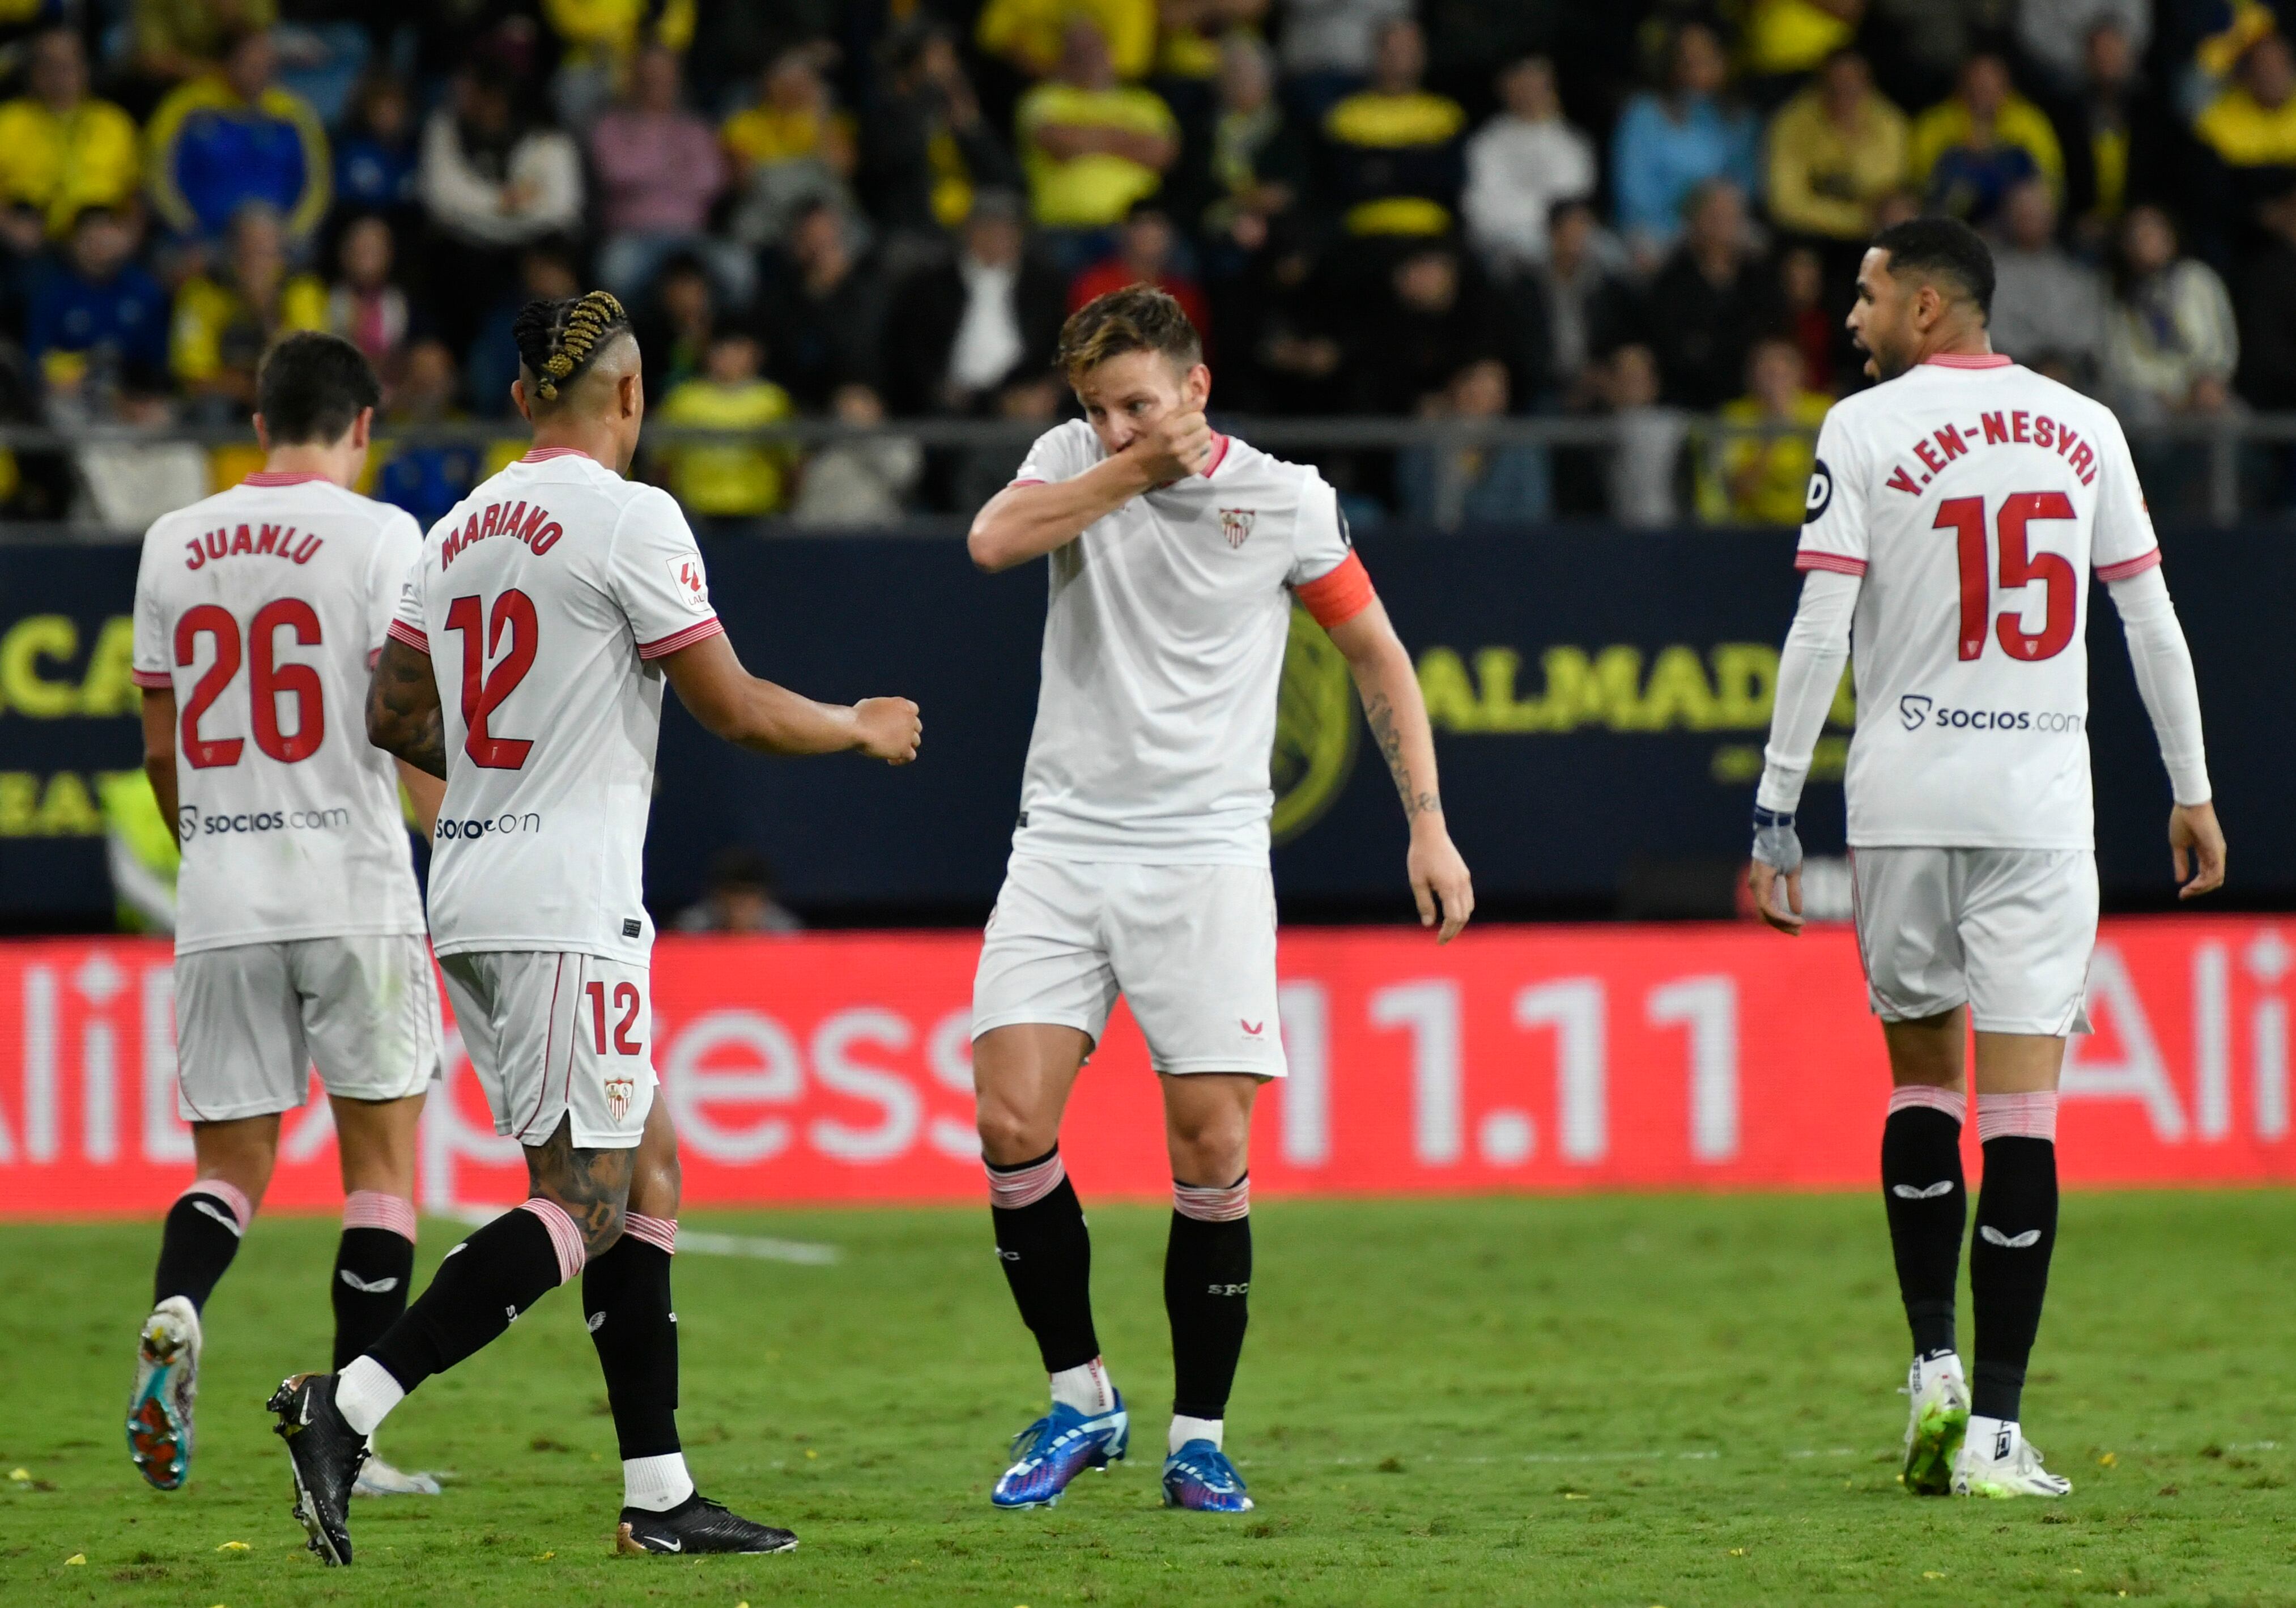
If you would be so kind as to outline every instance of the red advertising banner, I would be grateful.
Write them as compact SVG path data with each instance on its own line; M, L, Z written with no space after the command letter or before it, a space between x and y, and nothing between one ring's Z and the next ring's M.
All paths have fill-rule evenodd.
M1747 926L1490 927L1443 949L1415 932L1300 929L1283 939L1282 1024L1293 1075L1261 1097L1251 1168L1259 1194L1869 1186L1888 1081L1850 935L1837 927L1790 941ZM970 934L819 934L784 939L663 938L654 952L654 1060L682 1139L686 1201L695 1206L980 1200L983 1190L971 1119L968 1003L977 939ZM2072 1041L2060 1133L2064 1177L2076 1185L2296 1179L2290 1115L2291 948L2280 921L2180 917L2106 923L2090 975L2095 1035ZM10 1215L157 1213L191 1175L191 1134L175 1115L171 956L160 943L102 940L0 944L0 1153ZM1071 1172L1086 1195L1160 1197L1169 1188L1157 1093L1138 1033L1120 1012L1080 1083L1062 1141ZM453 1074L425 1113L420 1192L434 1211L511 1203L526 1191L517 1147L495 1136L475 1079L452 1038ZM330 1120L319 1102L288 1119L270 1208L328 1209L340 1200Z

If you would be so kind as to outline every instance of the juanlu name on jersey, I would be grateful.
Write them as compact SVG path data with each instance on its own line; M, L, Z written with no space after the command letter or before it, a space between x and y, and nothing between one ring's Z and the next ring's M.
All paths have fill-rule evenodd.
M184 566L189 570L201 570L208 562L241 554L268 556L287 560L299 565L308 563L324 545L324 538L315 534L298 537L295 527L266 524L253 527L242 523L234 529L219 528L184 543L189 556Z
M2067 425L2047 414L2017 410L1980 413L1978 421L1965 427L1949 423L1915 441L1908 449L1922 467L1896 465L1886 482L1889 488L1914 496L1955 459L1980 447L2008 444L2029 445L2059 453L2084 486L2094 481L2096 472L2096 455L2090 444Z
M539 505L530 506L522 500L512 503L496 503L471 514L462 529L447 537L441 546L440 570L449 567L463 550L478 541L498 536L511 536L524 544L536 557L546 554L563 534L562 526Z

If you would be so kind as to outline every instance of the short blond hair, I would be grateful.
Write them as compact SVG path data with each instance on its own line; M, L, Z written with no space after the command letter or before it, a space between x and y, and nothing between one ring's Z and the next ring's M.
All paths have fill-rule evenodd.
M1160 352L1185 372L1202 359L1202 339L1175 297L1151 284L1136 283L1098 296L1068 318L1061 330L1056 359L1072 382L1091 369L1113 357L1138 349Z

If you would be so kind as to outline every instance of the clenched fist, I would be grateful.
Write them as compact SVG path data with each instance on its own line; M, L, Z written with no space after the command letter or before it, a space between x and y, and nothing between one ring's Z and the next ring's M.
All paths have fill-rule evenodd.
M1124 449L1127 455L1136 456L1152 486L1162 486L1202 472L1210 461L1212 450L1211 433L1203 412L1193 411L1169 415L1150 426Z
M857 745L863 753L897 767L914 760L922 742L922 722L918 704L904 697L879 697L862 700L854 708Z

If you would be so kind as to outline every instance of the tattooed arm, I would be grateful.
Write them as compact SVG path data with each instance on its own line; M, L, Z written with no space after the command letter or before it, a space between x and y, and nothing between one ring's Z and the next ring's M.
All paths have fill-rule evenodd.
M1439 794L1431 730L1412 660L1377 599L1329 631L1332 641L1348 660L1363 701L1373 737L1396 783L1412 837L1406 866L1423 926L1440 924L1439 941L1447 942L1464 928L1475 904L1469 871L1449 838Z
M366 717L369 741L419 771L441 779L447 774L441 706L430 656L395 636L387 638L371 675Z

